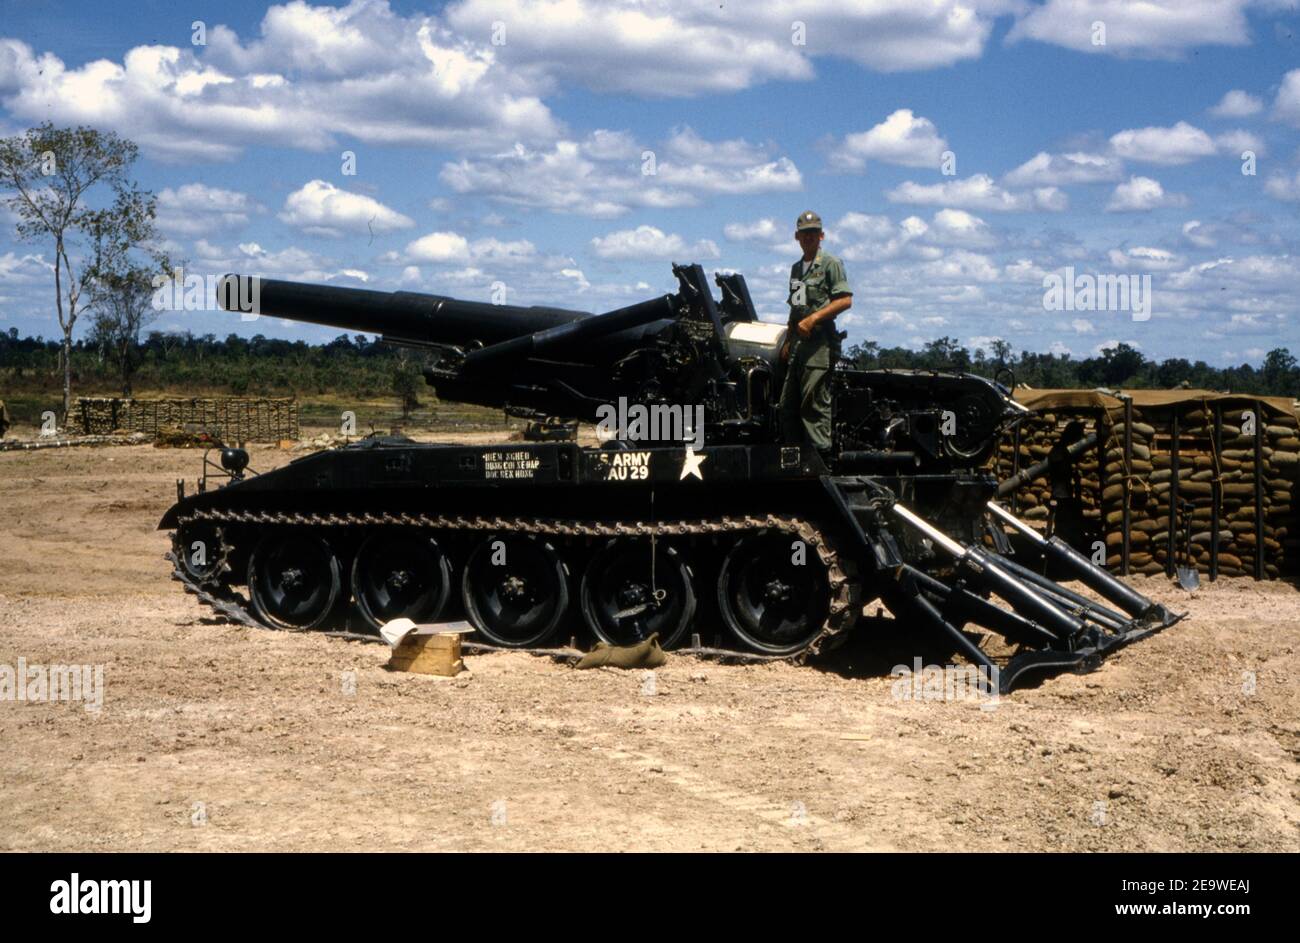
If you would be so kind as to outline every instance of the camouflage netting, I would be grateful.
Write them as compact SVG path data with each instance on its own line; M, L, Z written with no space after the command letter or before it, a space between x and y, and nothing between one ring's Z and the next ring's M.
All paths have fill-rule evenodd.
M145 433L156 437L167 430L179 429L200 430L227 442L274 441L299 438L298 406L295 399L245 398L136 399L81 397L75 402L69 414L67 425L69 430L84 435L104 435L120 430Z
M1300 561L1300 534L1295 526L1293 497L1300 468L1300 427L1293 402L1280 398L1217 394L1202 390L1132 391L1129 424L1123 399L1097 391L1067 390L1017 390L1016 399L1032 411L1018 432L1002 440L995 461L999 479L1044 460L1070 420L1083 420L1087 432L1099 432L1099 445L1084 452L1074 463L1080 475L1084 515L1106 545L1106 564L1112 571L1151 574L1171 571L1174 560L1170 553L1171 510L1174 502L1190 504L1192 559L1202 572L1273 578L1296 569ZM1046 475L1025 486L1004 502L1019 516L1041 529L1047 524L1050 488ZM1178 519L1174 536L1177 562L1183 562L1185 514ZM1249 432L1252 414L1257 435ZM1123 513L1129 507L1127 531Z

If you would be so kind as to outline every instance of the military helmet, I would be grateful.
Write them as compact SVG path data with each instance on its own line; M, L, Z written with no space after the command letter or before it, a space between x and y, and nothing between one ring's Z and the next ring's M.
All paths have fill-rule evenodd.
M810 230L822 230L822 222L820 216L815 212L808 210L801 214L798 218L796 227L797 231Z

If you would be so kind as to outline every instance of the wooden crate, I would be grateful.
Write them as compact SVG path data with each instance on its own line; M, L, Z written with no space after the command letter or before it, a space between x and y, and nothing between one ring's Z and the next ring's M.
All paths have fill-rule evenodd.
M461 624L449 624L420 626L408 634L391 650L389 667L393 670L448 677L454 677L465 669L461 652L461 636L471 629Z

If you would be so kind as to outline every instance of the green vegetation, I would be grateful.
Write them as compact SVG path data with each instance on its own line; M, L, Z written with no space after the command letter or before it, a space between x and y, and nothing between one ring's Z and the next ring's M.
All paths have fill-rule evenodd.
M401 425L407 428L462 426L493 428L506 426L500 411L439 401L420 376L416 357L360 335L342 335L326 345L231 335L225 338L152 332L136 347L133 385L138 397L232 395L300 398L300 422L305 426L336 427L343 410L355 411L359 433ZM61 411L62 378L59 366L60 341L18 337L16 328L0 335L0 392L18 423L35 424L44 410ZM74 394L82 396L119 396L122 375L113 350L83 339L73 345L71 358Z
M406 350L396 349L360 335L342 335L325 345L252 337L151 333L137 346L134 382L139 396L237 395L242 396L299 396L303 425L334 426L342 409L356 411L359 431L401 424L414 428L455 425L504 426L500 411L440 402L419 376L418 359ZM1194 387L1288 397L1300 394L1300 366L1286 348L1270 351L1259 369L1248 364L1221 369L1180 359L1148 361L1141 352L1123 344L1088 359L1024 351L1016 356L1005 342L995 343L994 357L981 350L969 351L952 338L940 338L918 351L881 347L871 342L848 348L844 355L864 367L912 368L967 371L991 377L1004 365L1014 371L1016 380L1036 388L1075 387L1172 388L1184 383ZM13 328L0 335L0 393L18 422L33 424L44 409L58 410L62 391L58 340L19 337ZM112 351L87 339L73 344L71 362L77 395L119 395L121 371Z
M1124 343L1102 351L1101 355L1078 360L1069 356L1023 351L1017 356L1007 342L995 340L989 353L982 349L970 352L954 338L944 337L926 344L920 352L901 348L883 348L871 341L848 348L844 356L861 367L957 370L992 377L1005 366L1014 372L1016 382L1035 388L1084 388L1165 389L1185 386L1238 393L1292 397L1300 395L1300 366L1286 347L1268 352L1261 366L1211 367L1203 361L1190 362L1180 357L1161 361L1149 360L1138 350Z

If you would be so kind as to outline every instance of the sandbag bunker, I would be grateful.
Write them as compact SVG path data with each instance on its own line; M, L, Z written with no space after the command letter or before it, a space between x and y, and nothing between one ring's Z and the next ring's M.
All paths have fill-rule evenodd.
M1300 465L1300 426L1293 401L1284 398L1237 395L1191 390L1016 390L1016 397L1031 413L1002 439L994 459L998 479L1028 478L1001 498L1012 512L1038 529L1052 529L1079 550L1118 574L1173 574L1176 566L1193 567L1213 579L1221 575L1270 579L1296 572L1300 557L1292 498ZM1047 464L1053 448L1071 439L1076 439L1068 473L1032 467ZM1063 526L1063 488L1076 496L1083 527L1073 530Z

